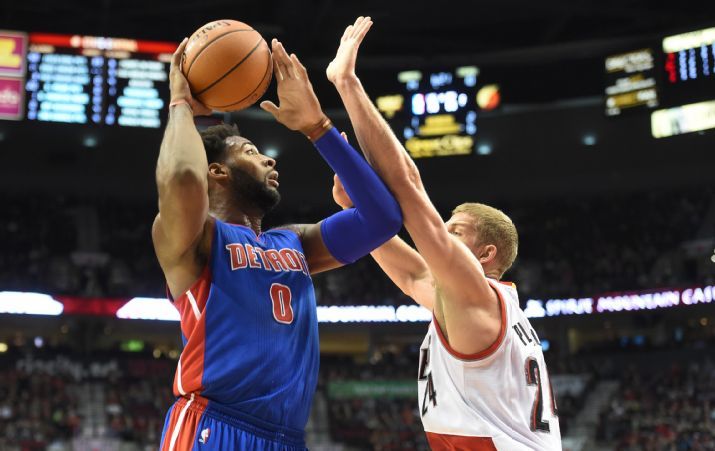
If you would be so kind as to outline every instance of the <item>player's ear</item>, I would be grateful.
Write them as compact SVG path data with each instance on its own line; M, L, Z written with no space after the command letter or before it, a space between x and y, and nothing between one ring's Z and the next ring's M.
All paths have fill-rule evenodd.
M223 164L215 162L211 162L208 167L208 177L217 181L222 180L228 177L228 168Z
M478 256L480 263L485 264L494 261L497 255L497 247L492 244L488 244L483 247L480 252Z

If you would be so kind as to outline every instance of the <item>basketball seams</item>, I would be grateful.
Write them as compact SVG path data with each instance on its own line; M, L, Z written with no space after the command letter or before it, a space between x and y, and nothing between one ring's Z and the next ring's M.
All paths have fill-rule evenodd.
M257 31L253 29L249 28L247 29L229 30L220 35L217 36L212 40L201 48L196 54L192 60L184 74L188 80L191 69L196 61L203 52L205 50L217 41L228 35L236 32Z
M254 52L259 48L262 42L265 42L263 38L259 34L259 39L255 46L237 63L230 69L220 77L214 81L206 87L200 91L194 94L197 97L204 93L219 83L232 73L236 69L241 66L242 63L249 59Z
M272 60L270 64L266 65L266 70L263 76L255 88L247 95L243 98L237 101L230 104L224 105L216 105L210 106L216 108L224 108L239 104L247 99L253 95L257 90L261 88L265 81L270 75L272 71ZM266 87L267 89L267 84Z

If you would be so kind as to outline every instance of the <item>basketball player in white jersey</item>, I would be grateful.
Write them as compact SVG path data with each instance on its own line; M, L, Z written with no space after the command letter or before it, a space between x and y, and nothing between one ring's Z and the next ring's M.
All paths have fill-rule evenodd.
M485 205L469 203L458 206L445 224L425 192L417 168L371 102L355 73L355 62L359 45L372 24L370 18L360 18L346 29L336 56L327 69L328 78L336 87L348 112L360 145L369 161L397 199L403 211L404 223L416 246L416 251L397 236L372 253L376 261L402 291L433 312L433 319L421 348L418 376L419 403L423 424L431 447L436 450L561 450L559 423L552 390L538 337L520 307L515 285L499 282L502 275L512 264L517 254L518 236L512 221L503 212ZM333 195L340 206L347 207L350 202L337 177Z

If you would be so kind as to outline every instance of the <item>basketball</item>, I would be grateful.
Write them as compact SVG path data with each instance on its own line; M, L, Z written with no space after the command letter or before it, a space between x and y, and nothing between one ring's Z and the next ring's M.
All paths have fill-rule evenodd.
M233 20L218 20L206 24L193 33L189 39L182 57L181 69L188 81L193 95L198 101L215 110L224 112L241 110L255 103L265 92L272 78L273 63L268 45L261 35L247 24Z

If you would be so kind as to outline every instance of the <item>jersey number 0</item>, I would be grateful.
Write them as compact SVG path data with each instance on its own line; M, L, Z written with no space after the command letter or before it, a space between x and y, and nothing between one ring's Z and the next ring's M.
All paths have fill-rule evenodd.
M273 283L270 288L270 299L271 297L273 315L276 321L283 324L292 324L294 317L294 315L291 303L292 299L292 295L290 287L277 283Z

